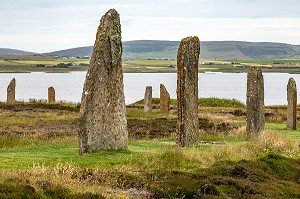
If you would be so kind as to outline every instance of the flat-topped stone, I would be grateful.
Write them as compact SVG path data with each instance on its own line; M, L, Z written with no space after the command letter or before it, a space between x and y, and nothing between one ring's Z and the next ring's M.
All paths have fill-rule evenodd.
M147 113L151 113L152 111L152 88L151 86L147 86L145 90L144 101L144 112Z
M287 99L288 103L287 110L287 128L295 130L297 129L297 92L296 83L294 79L292 78L290 78L287 85Z
M249 67L249 69L247 75L247 98L246 102L247 108L247 116L246 133L247 139L249 139L257 137L265 128L265 116L264 95L264 82L262 73L261 68L257 67Z
M177 59L177 102L178 100L177 108L178 114L177 131L177 135L176 139L177 145L183 147L192 145L196 143L198 138L199 125L198 118L198 63L200 51L200 43L198 37L188 37L181 40L178 50Z
M53 87L49 87L48 90L48 103L55 103L56 102L55 95L55 89Z

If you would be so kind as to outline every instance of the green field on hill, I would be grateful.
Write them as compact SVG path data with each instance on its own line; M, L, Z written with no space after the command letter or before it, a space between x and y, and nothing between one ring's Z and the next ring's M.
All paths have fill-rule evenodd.
M88 70L89 59L55 57L47 56L7 56L5 57L0 57L0 72L60 72L83 71ZM277 59L263 60L199 60L199 72L206 72L210 71L215 72L246 72L248 66L258 66L262 67L263 72L271 72L294 73L300 73L300 59ZM136 59L138 60L123 59L123 72L130 72L176 72L176 60L160 59Z

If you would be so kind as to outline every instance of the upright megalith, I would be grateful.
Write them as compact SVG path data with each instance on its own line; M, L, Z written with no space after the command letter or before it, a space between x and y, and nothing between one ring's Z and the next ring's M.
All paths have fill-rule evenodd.
M90 67L87 73L83 90L79 119L79 143L80 153L85 153L105 149L127 149L128 141L127 123L124 92L122 65L122 52L121 31L120 18L118 12L112 8L102 17L98 29L94 46L93 52L90 63Z
M287 99L288 103L287 110L287 128L295 130L297 129L296 125L297 121L297 92L296 83L294 79L292 78L290 78L287 85Z
M196 143L199 129L198 114L198 63L200 51L200 43L198 37L188 37L183 39L182 39L178 49L177 60L177 99L178 103L177 105L178 109L177 136L177 145L183 147L192 145Z
M247 107L247 114L246 135L247 139L249 139L257 137L264 130L265 126L265 116L264 95L264 82L262 73L261 68L257 67L249 67L248 73L247 76L247 99L246 103Z
M55 90L52 86L48 88L48 103L55 103L56 99L55 101Z
M144 112L147 113L151 113L152 111L152 88L151 86L147 86L145 91L144 100Z
M160 113L166 115L170 114L169 113L170 105L170 96L166 88L163 84L160 84Z
M15 78L13 78L7 88L7 103L14 103L16 101L15 98L15 94L16 82Z

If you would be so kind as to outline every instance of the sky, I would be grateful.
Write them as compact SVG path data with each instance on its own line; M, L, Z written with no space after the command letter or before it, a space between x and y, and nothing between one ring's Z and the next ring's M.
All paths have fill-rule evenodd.
M40 53L84 46L90 46L94 44L96 32L102 15L112 8L116 9L120 14L122 30L122 41L139 40L168 40L179 41L186 36L198 36L201 41L221 41L225 40L287 43L300 45L300 14L299 10L300 0L146 0L49 0L0 0L0 48L11 48Z

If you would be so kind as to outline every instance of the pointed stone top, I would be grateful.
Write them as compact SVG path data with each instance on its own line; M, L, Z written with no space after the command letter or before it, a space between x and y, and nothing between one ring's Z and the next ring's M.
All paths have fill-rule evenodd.
M16 82L15 78L13 78L8 86L8 89L15 89L16 83Z
M288 85L287 86L287 90L297 90L296 87L296 83L294 79L293 78L289 78Z
M100 21L100 25L99 25L96 37L93 54L91 59L91 63L98 63L100 59L101 60L104 59L108 61L113 64L105 64L108 66L114 67L121 62L120 58L122 54L121 30L120 17L118 12L114 9L110 9L105 15L103 15Z

